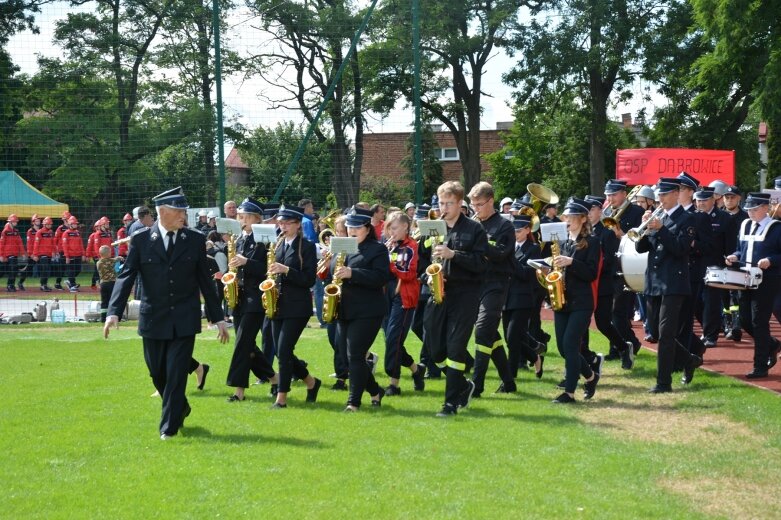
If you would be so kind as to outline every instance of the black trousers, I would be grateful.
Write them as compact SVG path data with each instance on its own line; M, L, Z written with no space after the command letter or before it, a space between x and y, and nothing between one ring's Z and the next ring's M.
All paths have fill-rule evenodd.
M391 299L390 306L390 311L385 320L385 371L388 376L392 378L399 379L402 366L408 367L414 363L414 360L407 351L404 345L406 339L410 328L415 309L407 309L403 308L400 294L395 296Z
M680 321L683 317L681 310L688 296L682 295L670 295L654 296L646 295L648 323L650 334L658 339L657 372L657 384L661 386L670 387L672 383L672 374L675 362L676 352L676 340L680 327Z
M34 276L37 268L37 262L28 256L26 264L19 272L19 283L23 284L26 279ZM40 273L37 275L40 276Z
M483 283L477 320L475 324L475 337L476 347L475 362L473 374L473 380L475 384L475 393L480 394L484 389L484 383L489 361L492 360L502 381L508 383L514 379L510 370L506 353L502 343L502 338L498 331L501 321L503 305L506 301L509 282L492 282Z
M424 327L428 338L433 362L439 364L447 364L445 402L453 406L457 406L459 397L467 385L464 375L468 356L467 347L478 312L480 301L480 291L478 287L457 290L446 290L446 296L442 304L436 305L430 297L427 303L424 319Z
M722 304L726 290L708 286L703 284L702 289L702 320L703 336L708 340L715 342L719 336L722 324Z
M425 284L421 284L421 290L418 305L413 316L411 328L412 332L421 340L422 344L419 359L421 364L426 365L428 375L434 377L439 377L441 373L441 369L433 362L431 355L431 351L424 326L424 320L427 303L430 297L430 288Z
M297 318L271 319L272 332L279 362L279 382L278 391L282 393L289 392L293 374L297 379L304 380L309 374L307 368L294 354L295 346L308 322L310 317L295 317Z
M366 360L366 356L376 337L381 327L384 317L376 317L348 320L339 319L337 323L337 336L347 354L349 362L349 388L348 405L360 407L362 395L365 390L371 395L378 395L381 390L372 373Z
M18 264L18 260L16 256L8 256L4 265L7 278L7 286L12 288L15 284L15 281L17 273Z
M327 333L329 342L333 350L333 359L334 371L337 379L347 380L349 371L349 363L346 349L344 344L339 339L336 321L327 324Z
M242 313L237 306L233 315L236 333L234 350L227 376L226 384L231 387L238 388L249 388L249 375L251 371L256 377L269 379L275 375L274 369L257 346L256 339L264 321L265 316L264 312L254 312Z
M76 284L76 277L80 274L82 267L81 259L76 257L71 258L69 263L66 264L66 275L71 285L72 286Z
M38 265L38 270L40 278L40 285L43 286L47 285L48 281L51 271L51 261L50 257L46 256L39 256Z
M101 282L100 286L101 306L101 323L105 322L107 310L112 292L114 287L115 283L114 281L109 281L107 282Z
M680 308L680 312L679 331L677 337L678 342L690 353L702 357L706 349L703 342L694 332L694 325L695 311L697 303L697 297L701 292L703 282L696 279L690 282L691 294L685 297ZM687 361L686 354L683 350L678 349L675 364L675 368L680 369L684 367Z
M162 340L147 338L143 338L144 357L154 385L162 398L162 412L159 428L160 434L175 435L181 427L184 419L184 410L188 406L185 393L189 368L191 364L195 339L194 335L168 340Z
M273 366L273 361L277 354L277 350L275 346L275 340L272 331L272 321L266 317L263 322L262 327L262 351L268 362Z
M520 363L534 363L537 359L538 355L529 345L528 339L529 323L532 312L532 308L527 308L523 309L515 309L503 311L502 319L504 334L508 349L508 363L512 379L516 378Z
M631 320L635 304L635 293L623 290L624 286L624 282L622 278L615 279L614 287L612 314L612 322L623 341L630 341L636 348L640 343L633 330L631 324ZM614 345L619 349L623 348L625 344Z
M589 309L564 312L560 311L554 312L554 325L558 349L565 361L565 392L574 393L577 387L579 375L583 375L585 379L589 379L593 372L588 362L581 353L581 342L584 334L587 334L593 311Z
M626 347L626 341L615 326L613 319L613 308L614 296L611 294L604 295L599 295L597 301L597 305L594 312L594 319L598 330L607 338L611 345L615 345L622 352ZM589 344L589 335L588 329L584 335L582 344L584 353L590 353ZM634 293L631 293L634 299Z
M775 298L781 286L781 276L764 273L762 281L757 289L742 291L740 306L742 316L741 323L743 327L754 338L754 369L760 371L767 371L767 364L773 341L770 332L769 322L773 310Z

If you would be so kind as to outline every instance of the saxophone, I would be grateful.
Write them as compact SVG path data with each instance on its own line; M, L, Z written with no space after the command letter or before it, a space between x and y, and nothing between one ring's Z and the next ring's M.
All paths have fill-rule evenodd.
M275 261L276 244L272 243L269 247L267 254L267 278L258 286L262 293L261 297L261 301L266 313L266 317L273 319L278 309L279 287L278 280L278 276L269 272L270 267Z
M564 270L556 265L555 260L560 254L559 242L555 236L551 242L551 261L552 269L544 278L545 282L543 286L548 290L551 307L555 311L561 310L566 303L565 294L565 274Z
M325 323L331 323L338 317L338 305L340 301L342 279L334 279L334 281L324 287L324 296L322 312L322 318ZM336 260L334 272L344 265L346 255L342 250L338 255Z
M221 281L222 281L224 288L224 295L228 308L232 310L237 306L239 297L239 290L237 278L237 267L230 267L228 272L224 274ZM235 236L231 233L228 238L227 251L227 258L229 263L235 257L236 251Z
M442 271L443 267L440 258L435 256L432 253L432 264L426 268L426 272L428 275L428 284L432 294L432 298L435 304L441 304L444 300L445 295L444 282ZM442 237L438 236L432 236L431 241L431 246L432 252L435 247L442 243Z

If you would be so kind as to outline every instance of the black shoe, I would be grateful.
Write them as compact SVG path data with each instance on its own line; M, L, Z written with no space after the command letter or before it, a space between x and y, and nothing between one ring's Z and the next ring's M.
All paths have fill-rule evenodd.
M772 368L776 365L778 360L779 352L781 352L781 342L775 338L772 338L773 343L768 360L767 367L768 365L768 370Z
M601 376L602 369L604 361L604 354L596 354L590 365L593 371Z
M648 393L657 394L664 393L668 393L672 392L672 387L669 385L660 385L658 384L648 390Z
M744 376L748 379L755 379L764 378L768 376L768 374L767 370L763 370L757 369L756 368L749 373Z
M192 410L189 404L190 403L185 402L184 407L182 414L182 427L184 424L184 422L186 418L190 415Z
M495 393L499 394L500 393L517 393L517 386L514 381L502 382Z
M423 391L425 388L425 374L426 370L424 365L418 364L417 366L417 370L412 376L415 391Z
M681 384L687 385L691 383L693 379L694 375L695 369L692 365L689 365L684 368L683 373L681 380Z
M627 341L625 350L621 351L621 357L622 363L621 367L625 370L629 370L633 369L635 356L634 347L632 343Z
M203 390L208 373L211 367L207 364L203 364L203 373L202 378L200 382L197 387L198 390Z
M64 290L61 284L59 283L55 283L54 288L56 290Z
M566 379L562 379L556 386L556 388L563 389L565 389L566 383Z
M535 375L537 379L541 379L543 375L544 370L544 366L545 356L539 356L540 363L539 367L539 371L535 369Z
M436 417L448 417L453 416L457 414L457 407L447 403L442 406L442 408L436 415Z
M590 381L586 381L584 385L584 399L591 399L595 394L598 381L599 383L600 375L594 371L594 378Z
M16 288L13 286L7 286L7 292L16 292Z
M612 361L621 359L621 355L617 352L615 352L611 350L608 355L604 356L604 360L607 361Z
M740 330L734 330L734 329L727 333L726 338L735 342L740 342L742 339L742 331Z
M657 338L653 337L653 336L649 334L644 337L644 341L654 344L658 342Z
M462 391L459 397L458 408L467 408L471 401L473 397L475 390L475 383L471 380L466 380L466 387Z
M338 391L344 391L348 390L345 380L341 379L337 379L337 381L331 386L331 390Z
M269 382L269 379L264 377L262 378L257 378L253 385L256 385L265 384Z
M315 382L312 388L307 390L306 402L311 403L315 403L317 399L318 393L322 383L319 379L315 378Z
M270 406L270 409L273 410L283 409L287 408L287 404L276 403L276 401L274 404Z
M371 406L374 407L381 407L381 402L383 398L386 394L385 394L381 391L377 394L377 398L371 400Z
M565 392L564 392L561 394L553 400L552 399L552 403L557 404L569 404L574 403L577 401L567 393Z
M245 400L245 397L240 397L234 394L228 398L227 397L227 402L236 402Z
M401 395L401 391L399 387L394 385L390 385L384 390L384 395L388 397L390 396L394 396Z
M18 285L18 290L22 291L26 291L26 289L23 284L23 282L19 282Z
M717 346L717 342L713 340L709 339L707 339L703 341L705 348L713 348Z
M276 397L278 393L278 384L271 384L270 387L269 396L275 398L277 398Z
M50 292L53 290L47 286L45 286L45 285L40 287L40 290L44 292Z

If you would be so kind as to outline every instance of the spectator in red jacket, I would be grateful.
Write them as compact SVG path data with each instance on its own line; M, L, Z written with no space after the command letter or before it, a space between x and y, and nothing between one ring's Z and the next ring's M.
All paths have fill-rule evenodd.
M18 290L25 291L24 283L27 278L38 275L36 262L32 259L36 233L42 226L41 219L36 213L31 218L31 225L26 234L26 252L27 260L26 264L19 272Z
M68 220L69 229L62 233L62 238L60 244L61 255L64 258L67 280L66 284L71 292L78 292L79 284L76 283L76 277L81 273L82 262L86 261L84 246L78 227L79 223L75 216L71 216Z
M40 278L40 290L46 292L50 292L51 288L47 285L50 273L51 261L57 252L55 233L52 229L53 222L51 218L47 216L43 220L43 226L36 234L33 249L32 259L38 263L39 274Z
M127 213L123 218L123 225L118 230L116 234L116 240L119 241L128 237L128 230L130 225L133 221L133 218L131 214ZM126 257L128 252L129 242L124 242L118 245L117 256L121 258L122 263Z
M69 229L68 221L72 215L68 210L62 213L62 224L55 229L55 243L57 250L52 260L52 264L51 268L52 274L56 277L54 289L59 290L63 290L61 283L63 277L66 273L66 266L61 254L61 246L62 234Z
M113 241L112 235L109 229L110 223L109 219L104 215L94 225L95 231L89 236L86 251L86 256L91 259L96 263L100 258L100 247L105 245L110 248ZM91 286L92 290L97 290L97 282L99 278L97 267L93 274Z
M24 259L26 254L22 238L20 233L17 229L17 225L19 220L15 214L11 214L8 218L5 226L0 234L0 262L8 278L7 285L8 292L16 292L15 283L19 258Z

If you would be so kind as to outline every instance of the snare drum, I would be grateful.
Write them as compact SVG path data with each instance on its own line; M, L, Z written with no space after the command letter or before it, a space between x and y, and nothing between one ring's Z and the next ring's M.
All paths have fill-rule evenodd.
M644 292L645 280L645 274L648 262L648 253L638 253L635 248L635 243L626 236L622 237L616 256L619 258L621 273L628 288L635 292L640 293Z
M710 287L732 290L745 290L756 289L760 284L762 280L762 269L755 267L746 267L738 269L725 268L714 266L707 267L704 280L706 285Z

